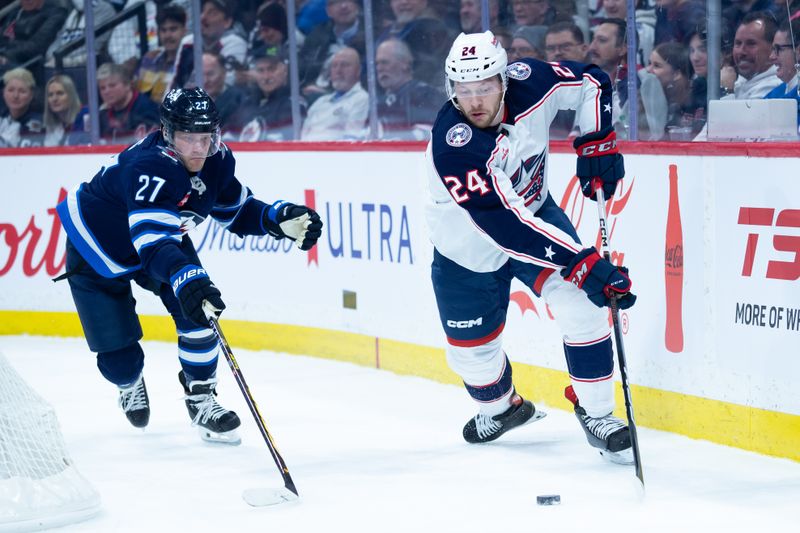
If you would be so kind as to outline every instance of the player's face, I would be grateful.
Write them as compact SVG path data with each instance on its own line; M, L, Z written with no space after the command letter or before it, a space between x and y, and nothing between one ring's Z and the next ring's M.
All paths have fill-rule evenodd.
M690 39L689 48L689 59L695 73L699 76L706 77L707 73L707 50L705 41L703 41L699 35L695 35Z
M174 149L181 159L185 167L191 172L199 172L202 168L208 155L214 137L214 133L195 133L176 131L173 138Z
M490 79L466 83L456 82L454 89L455 95L462 112L473 125L480 128L484 128L494 124L501 108L503 95L502 84L497 76Z
M47 103L51 111L56 114L59 114L67 111L69 106L69 101L67 93L63 85L61 83L55 82L50 83L47 89Z

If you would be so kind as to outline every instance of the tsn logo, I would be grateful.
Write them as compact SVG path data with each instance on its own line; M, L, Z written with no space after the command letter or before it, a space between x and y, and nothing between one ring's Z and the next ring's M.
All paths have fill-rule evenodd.
M789 261L768 260L765 277L769 279L775 279L793 281L800 278L800 235L778 234L775 228L800 228L800 209L783 209L775 216L776 209L770 208L740 207L738 218L738 225L771 228L773 251L786 252L794 255L793 259ZM751 231L747 237L742 272L742 276L751 278L757 254L760 234Z
M475 319L464 320L460 321L451 320L447 320L447 326L451 328L464 329L471 328L475 326L481 326L483 322L483 317L479 317Z

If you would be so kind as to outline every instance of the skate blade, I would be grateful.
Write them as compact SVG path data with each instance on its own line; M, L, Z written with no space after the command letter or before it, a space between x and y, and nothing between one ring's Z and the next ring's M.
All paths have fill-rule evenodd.
M270 506L294 501L299 498L296 494L285 488L274 489L266 488L254 488L252 489L247 489L242 493L242 497L247 504L254 507Z
M222 444L234 446L237 446L241 444L241 439L236 430L233 430L226 432L219 433L211 431L205 428L198 426L198 431L201 437L204 441L216 444Z
M632 449L628 448L619 452L612 452L605 450L599 450L600 455L607 461L614 464L625 465L633 465L634 463Z

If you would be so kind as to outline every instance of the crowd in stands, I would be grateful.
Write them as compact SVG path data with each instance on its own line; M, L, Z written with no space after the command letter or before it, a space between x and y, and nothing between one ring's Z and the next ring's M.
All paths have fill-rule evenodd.
M445 98L443 64L450 45L458 33L481 31L483 0L372 0L375 65L368 65L362 0L295 0L296 33L290 37L286 0L201 0L202 84L217 103L222 119L223 139L228 141L359 140L370 138L370 108L377 110L378 139L424 140ZM702 137L706 123L708 62L705 0L636 0L636 65L628 65L626 0L588 0L588 16L579 15L575 0L488 0L488 25L508 52L510 62L529 57L551 62L594 62L609 76L614 87L613 120L619 138L626 139L632 104L637 106L639 140L685 140ZM86 79L87 46L77 46L86 33L85 0L17 0L0 2L0 68L4 96L0 102L0 147L57 146L91 142ZM100 143L131 143L159 127L158 106L169 88L194 86L197 81L190 0L148 0L143 3L146 36L131 16L95 38L96 71ZM800 46L800 0L722 0L720 91L723 98L787 98L799 101L796 64ZM143 0L91 0L95 26L120 18ZM558 113L551 130L552 140L578 136L572 110ZM298 89L292 92L290 41L296 42ZM374 66L375 102L368 94L368 69ZM636 95L628 94L628 71L635 68ZM138 46L142 38L150 45L145 54ZM66 54L59 51L71 43L77 48Z

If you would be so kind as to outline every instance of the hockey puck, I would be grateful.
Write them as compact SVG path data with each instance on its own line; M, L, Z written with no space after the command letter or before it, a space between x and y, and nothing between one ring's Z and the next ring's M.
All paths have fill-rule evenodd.
M538 505L548 506L551 505L559 505L561 501L560 495L556 494L551 495L538 495L536 499Z

